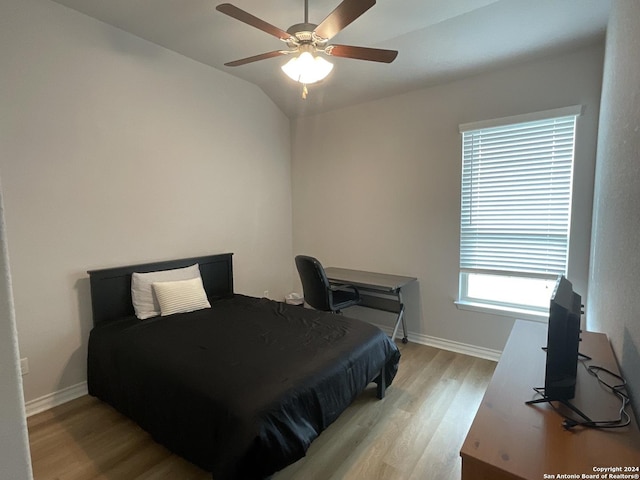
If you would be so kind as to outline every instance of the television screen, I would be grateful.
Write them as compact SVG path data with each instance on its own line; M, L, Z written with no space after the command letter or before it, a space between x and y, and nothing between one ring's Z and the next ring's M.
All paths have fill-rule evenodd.
M574 397L579 353L581 306L581 297L573 291L573 285L564 276L560 276L557 281L550 302L548 327L544 396L549 400L567 400Z

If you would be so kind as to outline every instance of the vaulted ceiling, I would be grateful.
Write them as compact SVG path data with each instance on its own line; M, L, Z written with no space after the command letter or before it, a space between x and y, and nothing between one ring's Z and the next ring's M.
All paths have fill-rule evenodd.
M223 66L226 62L287 47L276 38L215 10L220 0L54 0L62 4L154 43L257 85L290 117L330 110L432 85L509 64L577 48L603 38L611 0L382 0L334 37L332 43L398 50L398 58L390 64L334 57L329 57L335 66L329 77L319 84L310 85L307 100L301 98L301 85L284 76L279 67L291 57L282 56L236 67ZM284 30L304 20L304 0L230 0L234 5ZM339 5L340 0L309 0L309 22L317 24Z

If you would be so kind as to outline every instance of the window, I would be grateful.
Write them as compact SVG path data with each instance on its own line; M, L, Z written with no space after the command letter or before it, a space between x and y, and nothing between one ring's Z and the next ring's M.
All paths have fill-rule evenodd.
M462 173L459 306L534 317L548 314L550 296L558 275L566 273L568 257L575 128L581 106L556 110L492 121L461 125L462 141Z

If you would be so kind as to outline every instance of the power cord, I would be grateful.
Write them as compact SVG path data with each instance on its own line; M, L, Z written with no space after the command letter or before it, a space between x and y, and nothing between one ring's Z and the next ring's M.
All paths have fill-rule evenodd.
M621 405L618 418L614 420L592 421L578 421L559 412L564 418L562 425L567 431L577 426L584 427L601 429L620 428L624 427L630 424L631 419L625 408L630 401L629 397L625 391L623 391L626 387L627 382L623 377L603 367L595 365L588 366L583 362L581 362L586 369L588 373L597 378L598 382L621 400ZM600 376L601 371L607 374L622 382L616 385L611 385Z

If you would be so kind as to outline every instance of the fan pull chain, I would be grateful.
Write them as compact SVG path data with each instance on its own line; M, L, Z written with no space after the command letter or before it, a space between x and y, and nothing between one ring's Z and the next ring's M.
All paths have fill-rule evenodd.
M306 99L308 95L308 91L307 86L306 84L303 84L302 95L302 99Z

